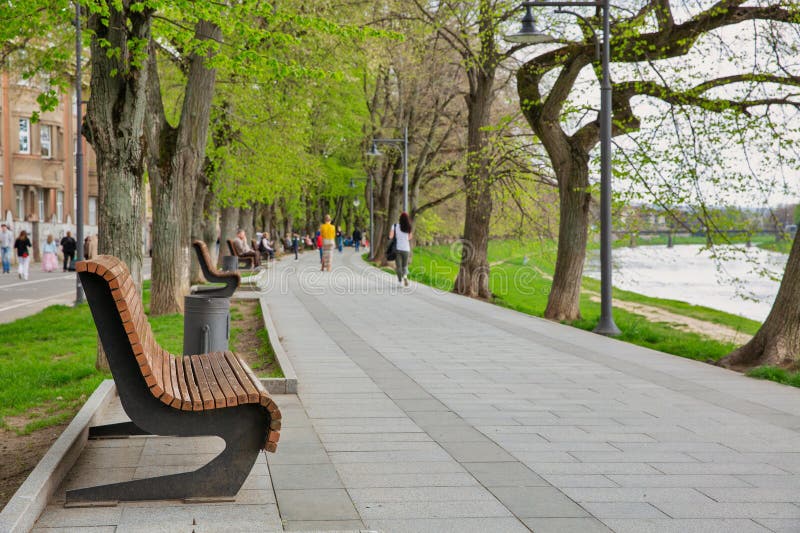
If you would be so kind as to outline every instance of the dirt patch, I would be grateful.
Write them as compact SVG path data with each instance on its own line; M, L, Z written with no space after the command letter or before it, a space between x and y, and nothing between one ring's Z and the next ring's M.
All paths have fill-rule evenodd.
M12 431L4 429L0 430L0 455L3 459L0 463L0 510L4 507L19 487L48 450L53 443L61 434L68 424L64 423L59 425L46 428L21 436Z
M231 300L231 323L232 335L230 349L235 352L261 377L273 377L281 371L277 363L264 324L263 317L261 313L259 300L253 299L243 299L241 300Z
M750 339L751 335L726 326L673 313L658 307L613 299L613 306L644 317L649 321L665 323L678 330L702 335L715 340L737 344L743 344ZM589 293L592 301L600 303L600 295L594 292L584 291Z

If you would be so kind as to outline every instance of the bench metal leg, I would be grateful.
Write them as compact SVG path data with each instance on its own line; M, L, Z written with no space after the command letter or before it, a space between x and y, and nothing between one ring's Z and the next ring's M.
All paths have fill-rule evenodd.
M94 426L89 428L89 439L95 439L106 438L110 439L115 438L126 438L132 435L150 435L151 433L142 429L132 422L121 422L123 423L107 424L108 425Z
M227 423L223 429L215 433L226 441L226 449L209 463L195 471L78 489L70 490L66 492L66 505L96 502L131 501L169 499L208 498L234 498L252 469L265 440L265 435L263 414L259 414L257 409L225 408Z

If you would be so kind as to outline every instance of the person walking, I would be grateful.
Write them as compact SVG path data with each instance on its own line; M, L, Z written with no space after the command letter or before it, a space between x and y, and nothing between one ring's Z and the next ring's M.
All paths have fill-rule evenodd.
M0 252L2 255L2 270L4 274L10 273L10 260L11 250L14 240L13 234L9 227L3 222L0 226Z
M341 229L341 227L340 226L337 230L335 235L336 247L340 253L344 252L343 251L343 242L344 238L343 233Z
M323 257L323 243L320 231L318 230L315 235L314 242L314 244L315 248L319 250L320 262L321 266L322 265Z
M353 231L352 236L353 242L355 249L356 253L358 253L360 248L362 238L362 234L360 230L357 228Z
M42 272L53 272L57 270L58 261L57 254L57 245L52 234L49 234L42 249Z
M295 261L299 259L298 255L299 243L300 239L298 234L295 233L292 238L291 241L291 248L294 254L295 258Z
M335 245L336 229L331 223L331 215L326 214L324 218L324 222L320 227L319 232L322 239L322 266L321 270L331 271L333 251Z
M17 255L18 263L18 275L20 279L28 280L29 272L29 266L30 260L29 251L32 247L32 244L25 230L22 230L14 243L14 247Z
M67 231L65 237L61 238L60 244L62 248L63 260L63 272L74 269L74 260L77 247L77 242L72 236L70 231Z
M407 279L409 255L411 250L410 241L413 237L412 232L412 225L408 213L404 212L400 214L399 224L394 224L389 235L390 240L396 238L396 249L397 255L395 261L397 277L399 282L406 286L410 285Z

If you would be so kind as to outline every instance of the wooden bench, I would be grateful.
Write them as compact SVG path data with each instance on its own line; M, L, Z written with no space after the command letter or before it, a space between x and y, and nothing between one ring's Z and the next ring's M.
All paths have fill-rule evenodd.
M255 257L240 257L237 252L232 240L228 238L226 241L230 254L238 258L240 268L254 269L256 265Z
M76 265L117 389L122 406L131 422L92 428L89 435L120 436L143 434L182 436L217 436L224 439L226 446L223 452L204 466L195 471L66 491L67 504L81 502L208 498L234 498L251 470L260 450L275 451L280 434L281 413L260 381L246 364L233 352L224 352L179 356L168 354L155 340L136 287L125 264L116 257L102 255Z
M200 267L206 280L211 283L224 283L224 287L200 287L196 292L205 296L218 297L230 297L240 285L241 281L241 275L237 272L222 272L216 269L211 259L206 243L200 240L195 240L192 244L197 256Z

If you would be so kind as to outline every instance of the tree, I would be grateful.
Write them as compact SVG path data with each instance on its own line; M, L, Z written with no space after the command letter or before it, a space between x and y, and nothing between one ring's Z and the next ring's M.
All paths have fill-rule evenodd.
M772 61L754 60L749 70L715 76L707 69L691 69L691 63L679 61L699 51L707 51L710 39L723 29L747 22L767 35L778 24L796 21L796 10L778 1L747 7L744 0L705 1L693 4L676 0L641 0L634 5L616 9L611 31L613 72L624 80L613 81L613 136L632 135L641 128L639 103L657 101L677 109L694 107L730 118L731 114L747 115L772 106L797 104L794 98L780 89L800 84L800 79L784 69L782 59L793 47L767 38ZM592 29L582 23L580 39L567 41L555 49L535 55L518 70L517 81L521 108L531 127L541 141L551 161L559 185L560 209L558 248L555 272L545 317L556 320L575 320L580 317L579 300L589 221L591 187L589 167L592 151L599 142L599 122L595 107L570 105L570 98L585 68L590 65L598 75L599 63L595 55L595 37ZM723 44L717 52L737 65L736 54Z

